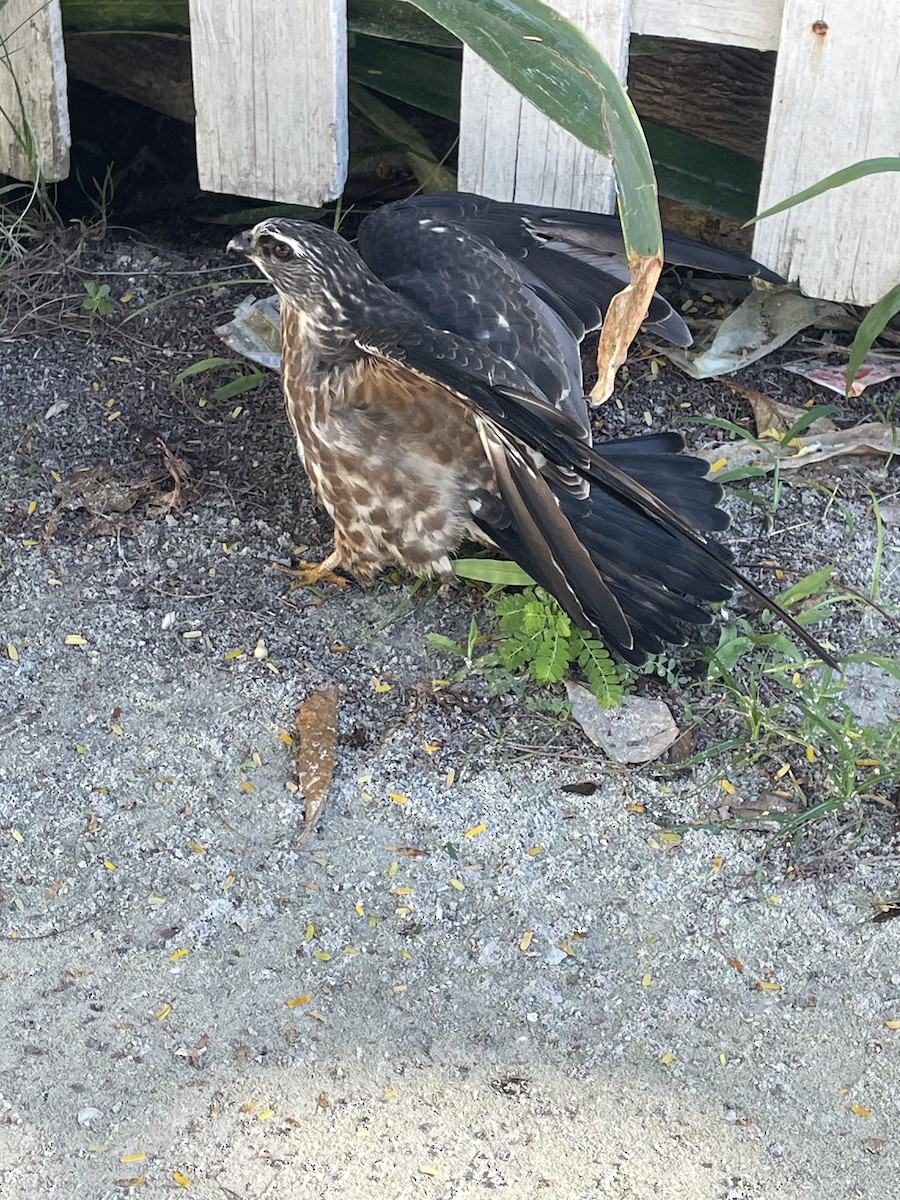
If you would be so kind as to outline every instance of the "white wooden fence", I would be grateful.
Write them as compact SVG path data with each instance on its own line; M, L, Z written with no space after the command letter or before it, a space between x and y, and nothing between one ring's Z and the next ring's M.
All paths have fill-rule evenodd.
M900 154L900 30L897 0L556 0L556 7L582 27L625 79L631 32L779 51L760 198L762 208L861 158ZM347 168L345 0L190 0L200 182L205 189L316 205L341 193ZM467 50L464 57L459 187L497 197L610 211L614 197L610 166L546 120ZM870 305L900 279L900 174L863 179L761 224L755 234L754 255L819 297ZM59 0L0 0L0 170L24 179L36 157L47 180L63 179L68 171L68 117ZM27 155L9 125L22 109L12 76L17 79L35 145Z

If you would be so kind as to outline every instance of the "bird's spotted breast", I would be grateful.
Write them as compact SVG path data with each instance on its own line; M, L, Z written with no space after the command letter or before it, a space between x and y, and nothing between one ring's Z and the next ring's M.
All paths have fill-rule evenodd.
M301 458L317 496L334 521L342 565L365 582L387 563L396 563L419 575L448 572L449 554L455 551L471 523L470 497L474 487L491 488L492 477L473 418L455 396L426 380L419 379L388 364L362 359L338 369L318 370L301 318L283 311L283 380L288 415L296 435Z

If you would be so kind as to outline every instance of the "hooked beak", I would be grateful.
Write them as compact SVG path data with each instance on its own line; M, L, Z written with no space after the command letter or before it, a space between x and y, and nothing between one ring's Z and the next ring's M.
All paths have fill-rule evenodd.
M230 252L248 255L252 253L253 246L250 235L250 231L245 231L236 235L228 242L227 249Z

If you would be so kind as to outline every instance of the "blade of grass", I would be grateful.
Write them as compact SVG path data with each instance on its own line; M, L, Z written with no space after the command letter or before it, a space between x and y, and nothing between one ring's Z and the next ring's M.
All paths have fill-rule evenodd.
M534 586L535 582L524 570L515 563L501 560L469 558L454 560L452 564L454 573L464 579L504 586Z
M240 376L234 380L215 389L211 394L213 400L227 400L256 388L259 384L269 377L269 372L256 371L249 374Z
M149 311L172 300L197 291L208 290L215 290L223 287L254 284L258 285L264 281L260 277L252 278L243 277L238 279L220 280L179 289L164 296L149 302L131 313L121 322L123 326Z
M242 365L238 359L213 356L194 363L176 374L172 381L172 386L177 386L187 378L227 365Z
M423 191L438 191L453 190L456 185L456 176L441 164L428 142L405 118L375 96L368 88L356 83L350 83L348 92L350 104L360 114L379 132L406 146L408 163Z
M847 371L846 395L850 396L850 387L872 344L888 323L900 310L900 282L873 305L860 325L852 344Z
M823 588L830 578L834 571L833 563L827 565L806 576L779 594L776 598L779 604L783 607L788 608L792 605L817 593Z
M900 157L880 157L860 161L831 174L809 187L798 192L765 210L746 222L744 227L752 225L763 219L787 210L810 199L815 198L832 189L872 174L894 171L900 171Z

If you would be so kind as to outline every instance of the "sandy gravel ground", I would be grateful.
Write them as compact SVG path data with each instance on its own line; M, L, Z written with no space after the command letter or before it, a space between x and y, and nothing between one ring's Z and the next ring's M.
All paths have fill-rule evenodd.
M890 1200L900 1192L900 921L872 924L870 897L900 892L897 846L872 824L852 849L842 836L815 846L816 869L790 872L780 851L755 878L765 834L698 831L667 840L660 824L709 813L711 798L696 778L610 768L571 730L552 732L548 753L529 753L549 728L521 705L485 700L475 684L441 695L431 682L454 667L426 644L429 629L461 638L476 601L468 594L441 595L392 619L409 585L387 580L371 592L292 593L268 564L302 542L318 554L329 535L293 465L275 386L218 406L170 388L173 373L217 347L208 330L229 304L202 298L186 309L158 311L128 337L58 331L0 341L2 580L0 694L0 1195L5 1200L186 1195L204 1199L559 1197L563 1200ZM285 735L303 698L331 683L341 688L341 740L326 820L314 836L296 845L303 808ZM158 504L170 484L155 435L190 460L193 482L180 512ZM83 505L67 487L77 469L104 467L121 485ZM864 574L870 535L864 521L842 550ZM102 523L128 486L150 479L131 508Z

